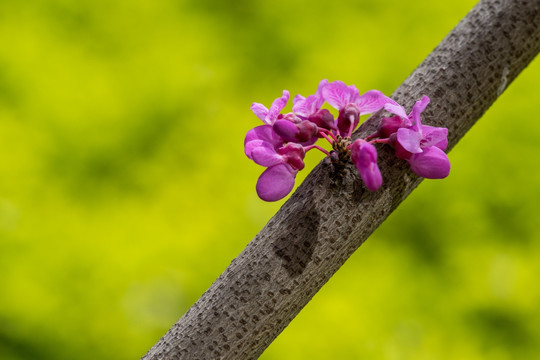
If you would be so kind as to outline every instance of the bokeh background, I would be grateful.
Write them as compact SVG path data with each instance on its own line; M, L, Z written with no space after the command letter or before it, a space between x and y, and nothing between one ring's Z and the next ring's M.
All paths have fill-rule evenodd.
M473 6L475 0L436 1L366 0L319 2L303 0L241 1L1 0L0 5L0 359L136 359L142 356L208 287L278 209L281 203L265 203L257 198L254 187L261 169L243 155L243 138L248 129L260 123L248 108L253 101L269 104L285 89L306 95L313 93L320 79L342 80L365 91L376 87L389 95ZM333 278L267 350L261 359L532 359L540 353L540 245L539 94L540 64L537 60L530 65L449 155L453 166L450 176L442 181L424 181ZM323 157L310 152L306 168L312 167Z

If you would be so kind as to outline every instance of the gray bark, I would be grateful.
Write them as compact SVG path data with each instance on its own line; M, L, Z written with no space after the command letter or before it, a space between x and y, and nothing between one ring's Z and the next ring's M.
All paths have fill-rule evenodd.
M374 194L365 188L352 165L338 172L327 157L316 167L287 202L202 296L142 359L256 359L350 256L422 180L408 169L406 162L396 159L389 146L379 147L379 163L384 179L383 187ZM449 128L449 148L453 147L536 55L540 49L540 0L483 0L474 7L394 93L392 97L408 109L424 94L432 99L424 115L424 123ZM366 136L376 129L382 114L375 114L361 126L355 136Z

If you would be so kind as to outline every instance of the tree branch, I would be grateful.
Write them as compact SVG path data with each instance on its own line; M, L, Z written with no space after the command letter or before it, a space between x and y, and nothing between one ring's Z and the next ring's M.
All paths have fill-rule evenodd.
M363 186L352 165L338 173L327 157L316 167L287 202L202 296L142 359L256 359L349 257L422 180L408 169L408 164L394 157L390 148L380 148L380 166L385 182L378 192L372 193ZM448 127L450 149L456 144L540 50L540 0L483 0L474 7L394 93L392 97L408 109L424 94L431 98L431 104L424 113L424 124ZM375 131L382 114L375 114L362 125L356 134L365 136Z

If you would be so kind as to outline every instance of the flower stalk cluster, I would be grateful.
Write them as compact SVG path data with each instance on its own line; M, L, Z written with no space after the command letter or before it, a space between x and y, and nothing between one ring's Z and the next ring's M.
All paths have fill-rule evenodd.
M296 175L303 167L305 154L312 149L316 149L331 157L334 162L352 161L365 185L371 191L376 191L382 186L382 177L377 161L377 150L375 144L386 144L394 148L397 157L408 162L412 171L421 177L435 179L445 178L449 174L450 164L446 153L448 129L424 125L421 121L421 114L429 103L429 99L426 95L416 102L409 114L396 102L377 90L371 90L361 95L354 85L348 86L340 81L329 82L325 79L320 82L315 94L307 96L296 95L293 100L293 112L281 113L289 99L289 92L284 90L281 97L274 100L269 109L258 103L252 103L251 110L264 124L248 131L244 143L245 155L256 163L267 168L257 180L256 191L261 199L267 201L276 201L286 196L293 189ZM382 118L376 132L363 139L352 140L352 133L359 123L361 115L373 113L383 108L394 116ZM315 143L320 139L324 139L330 143L332 150L328 151ZM321 108L326 103L338 111L337 119L327 108Z

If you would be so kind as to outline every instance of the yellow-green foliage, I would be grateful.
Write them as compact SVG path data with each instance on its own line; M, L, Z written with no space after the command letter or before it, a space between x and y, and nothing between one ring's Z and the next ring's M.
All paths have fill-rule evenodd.
M359 0L325 2L292 0L240 1L1 0L0 5L0 356L2 360L37 359L136 359L143 355L202 293L281 205L259 201L254 186L261 169L243 156L243 135L260 121L248 109L253 101L269 104L285 89L306 95L313 92L322 77L356 84L362 92L376 87L389 95L476 2L472 0L441 1ZM540 352L540 245L539 214L540 192L538 99L540 67L538 60L525 71L449 155L453 166L449 179L424 182L351 259L264 354L262 359L531 359ZM308 168L321 160L320 154L308 154Z

